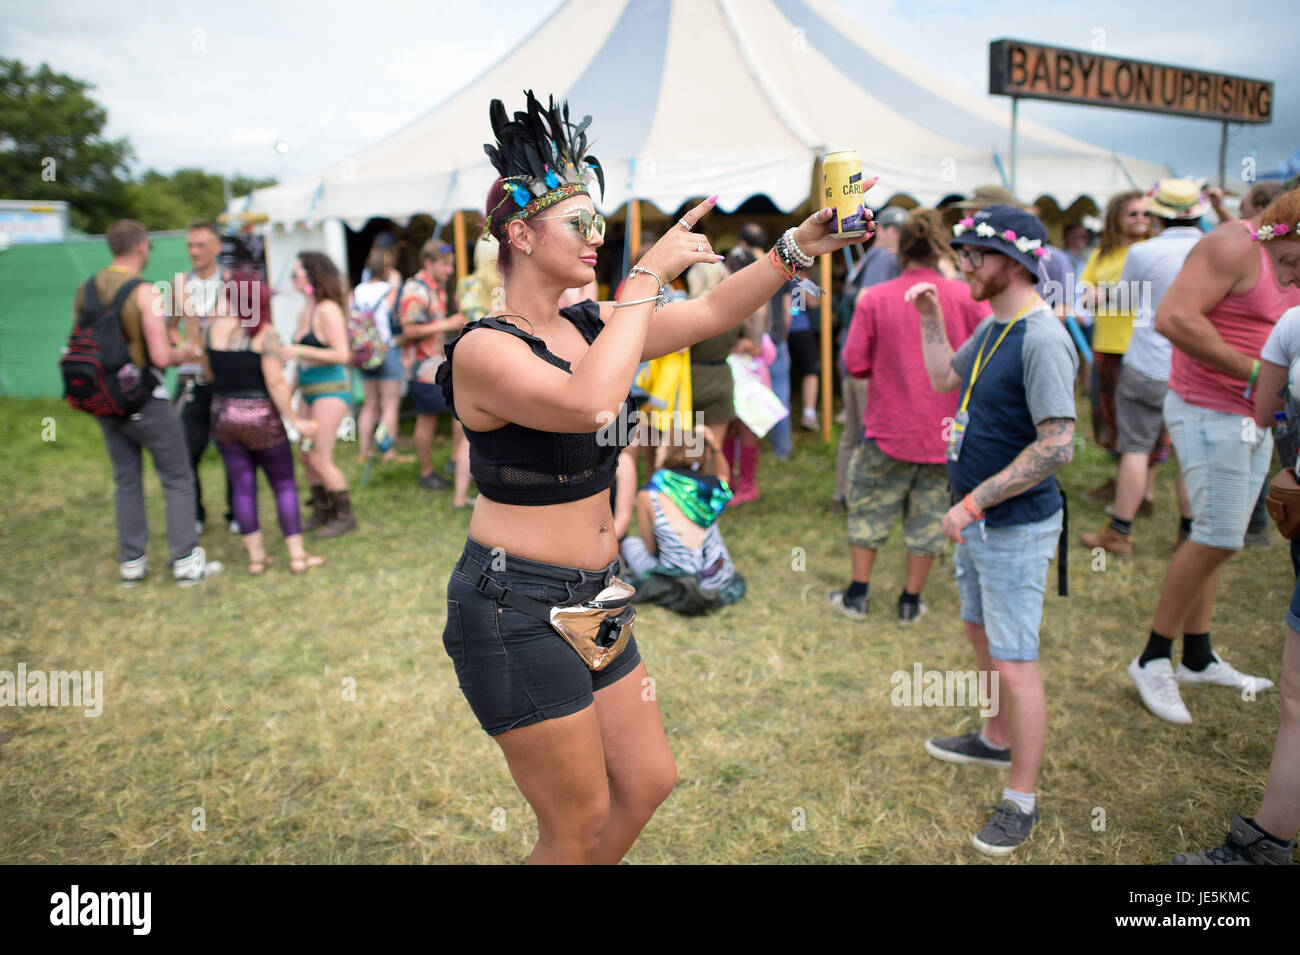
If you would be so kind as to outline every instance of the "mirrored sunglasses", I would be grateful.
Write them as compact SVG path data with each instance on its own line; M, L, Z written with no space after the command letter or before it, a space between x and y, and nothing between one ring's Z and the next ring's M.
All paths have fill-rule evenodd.
M606 231L606 220L602 215L583 209L561 215L533 217L537 220L544 220L553 219L577 222L577 229L587 242L593 241L598 236L603 239Z

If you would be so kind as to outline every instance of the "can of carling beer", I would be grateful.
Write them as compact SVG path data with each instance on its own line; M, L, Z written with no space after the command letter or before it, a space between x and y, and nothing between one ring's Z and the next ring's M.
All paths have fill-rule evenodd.
M861 164L856 151L842 150L828 153L823 161L824 207L834 208L835 212L828 225L828 229L831 234L860 236L865 233L867 221L863 201Z

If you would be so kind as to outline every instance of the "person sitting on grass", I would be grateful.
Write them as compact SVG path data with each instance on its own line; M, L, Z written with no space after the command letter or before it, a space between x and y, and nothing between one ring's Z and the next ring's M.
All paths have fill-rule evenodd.
M649 482L637 493L636 510L641 536L622 540L622 559L638 580L638 601L658 603L683 613L694 614L738 601L745 593L744 579L737 572L721 535L718 519L732 495L727 483L729 469L719 441L707 428L697 427L690 448L684 440L660 446L656 455L656 469ZM700 453L706 445L708 454Z

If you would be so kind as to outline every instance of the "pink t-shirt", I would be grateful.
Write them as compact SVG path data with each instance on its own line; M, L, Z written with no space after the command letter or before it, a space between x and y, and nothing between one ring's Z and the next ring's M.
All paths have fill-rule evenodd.
M1227 344L1252 359L1259 359L1264 345L1273 327L1284 312L1300 303L1300 288L1283 289L1276 280L1269 257L1262 243L1258 243L1260 263L1258 281L1248 292L1227 294L1206 316ZM1188 356L1180 350L1173 349L1169 386L1186 402L1207 409L1254 418L1254 400L1244 396L1245 382Z
M919 313L903 298L907 290L918 282L932 282L937 288L949 340L955 352L991 312L989 304L973 300L967 283L949 279L930 269L912 268L891 280L872 286L863 293L853 316L843 353L846 368L852 376L869 379L864 423L866 436L876 442L881 451L894 459L916 463L945 464L948 428L958 406L959 390L944 395L934 392L924 365Z

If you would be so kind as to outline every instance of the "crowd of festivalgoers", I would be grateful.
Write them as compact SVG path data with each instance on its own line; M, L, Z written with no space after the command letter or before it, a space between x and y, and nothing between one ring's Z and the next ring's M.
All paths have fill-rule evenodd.
M1074 457L1077 388L1088 395L1093 442L1115 462L1114 478L1082 496L1109 514L1104 528L1080 535L1082 546L1122 560L1142 546L1136 521L1154 514L1156 477L1173 453L1178 468L1179 543L1152 609L1150 635L1127 669L1143 705L1160 720L1192 723L1180 688L1211 684L1262 693L1273 681L1237 671L1211 648L1210 625L1221 568L1241 547L1269 542L1265 507L1276 417L1284 431L1299 419L1293 365L1300 356L1299 191L1256 184L1232 216L1219 192L1171 179L1111 198L1097 229L1069 222L1055 247L1035 212L1000 187L982 187L950 209L888 207L877 214L875 239L835 286L836 363L844 409L831 511L844 516L851 553L844 586L827 595L833 610L857 621L869 618L874 560L901 520L906 579L891 608L900 624L913 624L930 609L922 595L936 558L953 542L960 618L979 670L997 674L1004 704L978 731L925 744L936 759L1006 769L1007 785L975 847L998 856L1021 846L1040 816L1034 790L1047 739L1046 698L1038 666L1039 634L1050 560L1062 547L1063 494L1054 476ZM228 294L242 277L217 266L218 229L200 221L188 228L189 272L176 277L172 302L140 283L119 308L123 338L140 368L177 368L175 395L159 386L138 413L100 421L115 476L120 577L137 584L148 574L140 450L150 450L164 491L172 575L182 584L196 584L222 569L198 543L208 523L198 465L210 441L225 463L224 518L247 548L250 575L272 565L258 522L256 469L266 474L294 573L323 563L305 544L357 530L345 473L333 462L340 425L352 413L353 373L360 375L364 399L356 415L359 456L395 462L402 401L411 402L419 488L452 491L454 507L472 506L470 446L453 414L449 475L432 463L438 417L453 413L435 379L447 346L464 326L500 309L495 242L478 242L473 272L453 286L454 250L435 238L420 248L418 272L403 280L390 247L376 245L354 289L327 255L303 251L292 265L292 283L304 303L291 341L278 340L264 282L255 296ZM785 460L793 453L792 424L818 431L820 306L815 294L791 283L739 327L646 365L633 392L646 410L639 439L621 453L610 503L625 572L645 599L694 615L743 599L746 585L722 537L723 515L758 499L762 454ZM1288 612L1281 729L1263 805L1254 819L1235 818L1224 847L1176 857L1175 862L1289 862L1300 825L1300 588ZM91 280L102 303L147 267L150 244L143 225L124 219L107 233L113 262ZM692 265L676 295L695 299L768 251L771 239L758 224L745 223L724 261ZM358 368L352 326L360 317L375 329L376 357ZM289 429L301 436L296 468Z

